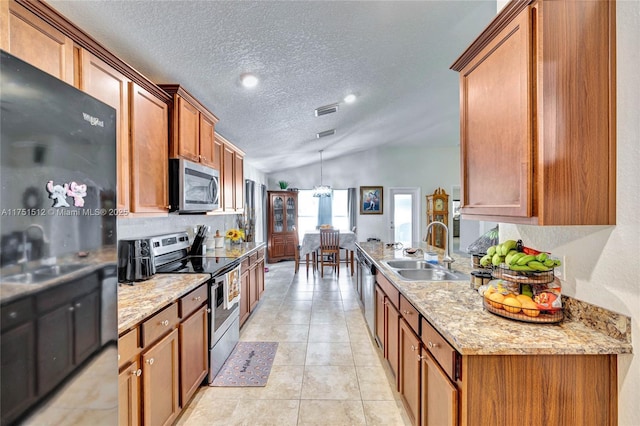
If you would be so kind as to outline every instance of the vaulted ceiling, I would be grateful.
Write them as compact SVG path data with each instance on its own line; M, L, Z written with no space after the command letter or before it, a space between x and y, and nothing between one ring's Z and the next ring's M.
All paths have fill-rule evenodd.
M220 119L216 130L247 154L245 162L266 173L318 162L321 148L325 159L382 145L457 145L459 141L458 122L458 74L448 68L496 14L496 0L442 1L305 1L291 2L91 0L87 1L50 0L51 5L136 69L157 83L180 83ZM240 85L240 74L255 73L260 83L252 90ZM319 117L313 113L316 108L338 102L338 112ZM335 128L336 134L317 140L316 133ZM347 105L342 99L349 93L357 94L357 101Z

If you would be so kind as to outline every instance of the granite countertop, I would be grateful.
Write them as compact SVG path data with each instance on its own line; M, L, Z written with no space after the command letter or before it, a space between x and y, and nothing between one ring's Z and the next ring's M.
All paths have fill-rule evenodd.
M156 312L162 309L196 288L211 278L211 274L156 274L153 278L130 285L122 283L118 285L118 335L135 326ZM265 243L245 242L232 247L226 246L220 249L207 249L207 256L235 258L239 259L253 254L265 247Z
M569 354L620 354L632 352L629 318L612 313L607 319L609 323L606 328L616 328L611 333L591 327L595 321L586 321L582 318L570 319L565 313L565 319L557 324L536 324L517 321L497 316L485 310L482 305L482 298L478 292L471 289L469 281L459 282L407 281L402 279L381 262L395 259L406 258L404 251L386 247L383 243L362 242L357 244L371 258L379 272L391 281L431 325L435 327L452 346L463 355ZM470 258L452 254L455 260L451 268L468 273L472 268ZM422 242L414 247L426 248Z
M25 284L23 283L15 283L3 280L3 278L21 272L19 265L3 268L0 273L0 303L4 304L21 297L32 295L50 288L87 275L94 271L110 265L116 268L117 264L117 249L113 247L94 252L85 253L81 256L73 254L57 257L55 264L61 266L72 264L80 266L79 268L69 273L59 275L50 279ZM27 269L32 270L45 265L39 265L34 263L30 263Z
M153 314L177 300L211 278L211 274L156 274L153 278L130 285L122 282L118 286L118 335L135 326Z

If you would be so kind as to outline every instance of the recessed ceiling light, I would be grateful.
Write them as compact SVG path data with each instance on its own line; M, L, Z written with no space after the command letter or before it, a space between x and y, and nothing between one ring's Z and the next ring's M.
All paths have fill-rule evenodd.
M348 103L353 103L356 99L356 95L354 94L348 94L344 99L345 102Z
M242 85L246 88L251 88L255 87L258 83L258 78L254 75L250 73L246 73L241 75L241 81Z

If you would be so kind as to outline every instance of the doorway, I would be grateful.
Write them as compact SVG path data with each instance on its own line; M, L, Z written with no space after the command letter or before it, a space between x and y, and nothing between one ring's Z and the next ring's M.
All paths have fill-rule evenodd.
M402 243L404 247L411 247L413 242L420 242L420 188L390 188L390 204L389 219L390 241Z

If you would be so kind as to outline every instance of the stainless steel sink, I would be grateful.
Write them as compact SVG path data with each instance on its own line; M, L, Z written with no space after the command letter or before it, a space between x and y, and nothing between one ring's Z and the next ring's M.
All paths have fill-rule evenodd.
M73 272L83 268L87 266L86 264L65 264L61 265L56 265L44 266L37 269L32 273L35 275L50 278L55 277Z
M395 260L391 261L382 262L387 264L390 268L397 269L428 269L439 268L438 266L427 262L423 260Z
M401 269L394 271L399 275L405 279L419 281L465 281L469 279L462 276L465 275L438 268L432 269Z
M446 269L440 265L432 264L422 260L404 259L396 260L383 261L382 263L387 265L396 274L402 279L412 281L469 281L469 275L455 271Z
M39 277L30 272L21 273L8 276L4 276L0 281L8 283L17 284L29 284L36 283L48 279L44 277Z
M65 275L86 267L86 264L65 264L61 265L56 265L42 266L32 271L5 276L0 279L2 282L14 284L35 284L52 279L59 276Z

